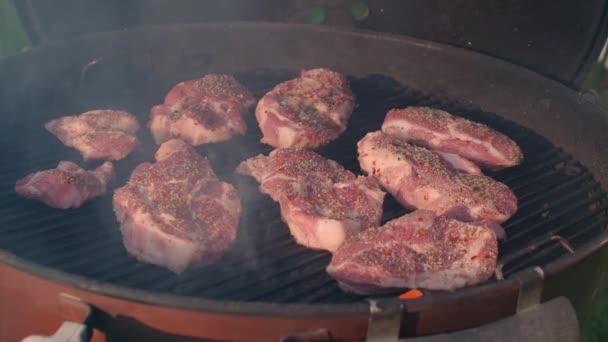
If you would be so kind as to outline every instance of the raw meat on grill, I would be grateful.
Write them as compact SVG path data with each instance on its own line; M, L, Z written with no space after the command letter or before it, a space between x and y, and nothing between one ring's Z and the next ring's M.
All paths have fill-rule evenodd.
M457 172L437 154L424 148L412 145L378 131L367 134L358 144L359 161L362 170L376 177L385 189L395 197L404 207L419 209L428 209L447 216L467 222L478 221L501 223L505 221L517 211L517 198L507 186L486 176ZM496 223L497 237L504 237L504 231Z
M382 213L382 205L385 193L381 191L375 179L368 177L356 176L335 162L327 159L311 151L300 149L276 149L267 156L261 155L244 161L238 168L239 173L252 176L260 183L260 189L280 204L282 220L288 224L291 233L299 244L315 249L336 250L345 240L363 230L379 225Z
M437 151L434 151L454 169L458 171L467 173L475 175L480 175L483 173L478 166L472 162L456 154Z
M332 181L334 183L350 182L356 179L356 176L336 162L325 158L314 152L302 149L290 148L280 148L272 151L268 156L260 155L244 161L237 167L237 172L254 177L260 184L260 189L265 193L271 196L273 200L278 201L283 195L287 194L294 185L308 178L312 178Z
M442 110L425 107L410 107L402 109L393 109L388 112L382 126L382 131L391 136L419 145L439 151L457 154L476 163L482 167L495 169L513 166L519 164L523 159L523 153L517 144L506 136L485 125L452 115Z
M33 173L18 181L15 186L15 192L21 196L27 198L41 201L50 207L62 209L73 208L78 208L84 203L104 194L106 191L108 183L114 180L114 172L112 162L106 162L93 171L86 171L73 162L67 161L61 161L55 169L46 170Z
M187 269L215 262L222 257L235 238L241 213L241 203L237 192L233 186L218 180L208 160L197 154L193 147L180 140L175 139L163 143L155 154L156 163L142 163L136 167L126 185L116 190L113 199L114 210L121 227L124 244L128 252L135 256L138 260L165 267L176 273L180 273Z
M355 105L355 101L347 80L344 76L331 70L321 68L301 71L300 77L281 83L265 95L259 102L256 109L256 117L263 135L262 142L275 147L286 148L290 147L315 149L327 144L344 132Z
M135 117L128 112L116 110L92 110L76 116L65 116L50 121L45 124L46 129L57 137L65 145L77 149L82 155L85 161L102 159L111 160L119 160L125 158L138 144L136 133L140 126Z
M183 140L194 146L210 143L225 141L237 134L243 135L246 131L246 124L242 116L256 103L253 95L232 76L221 74L209 74L199 79L191 80L179 83L172 88L166 96L164 103L151 108L149 127L156 143L160 144L171 139L176 138Z
M338 281L343 290L360 294L371 294L406 288L421 288L433 290L452 290L481 283L491 277L496 268L498 250L496 238L491 230L486 227L463 222L437 215L431 211L418 210L388 222L384 226L369 229L348 240L333 254L331 262L327 268L327 272Z

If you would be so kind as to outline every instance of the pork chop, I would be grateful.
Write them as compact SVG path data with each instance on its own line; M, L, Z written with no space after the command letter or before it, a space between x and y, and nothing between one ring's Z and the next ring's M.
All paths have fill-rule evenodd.
M210 143L225 141L237 134L243 135L246 131L246 124L242 116L255 104L254 96L232 76L221 74L209 74L199 79L191 80L179 83L172 88L166 96L164 103L151 108L149 127L156 143L160 144L174 138L179 138L195 146Z
M433 211L419 210L388 222L382 227L371 228L346 241L333 255L327 271L345 291L361 294L374 294L393 289L414 288L422 288L432 290L452 290L481 283L491 277L496 267L498 251L497 242L493 232L486 227L463 222L436 215Z
M104 194L109 183L113 181L115 176L112 163L106 162L93 171L86 171L73 162L67 161L61 161L55 169L46 170L33 173L16 182L15 188L15 192L21 196L27 198L41 201L50 207L62 209L73 208L77 208L86 202Z
M523 153L515 142L503 134L485 125L462 118L441 110L425 107L408 107L403 109L393 109L388 112L382 126L382 131L391 136L419 145L439 151L453 153L470 160L482 167L496 169L518 165L523 159Z
M45 124L45 128L54 135L65 145L77 149L82 155L85 161L102 159L111 160L119 160L125 158L138 144L136 133L139 128L139 124L134 116L128 112L116 110L92 110L76 116L65 116L50 121Z
M128 252L135 256L138 260L165 267L176 273L180 273L189 268L193 268L212 263L220 259L236 237L237 228L241 213L241 203L237 192L233 186L218 180L207 159L203 158L188 144L180 140L174 139L163 143L155 154L156 163L142 163L136 167L126 185L116 190L113 199L114 210L121 227L124 244Z
M263 134L262 142L278 148L303 148L316 149L329 143L345 131L349 119L354 109L355 101L347 80L344 76L331 70L320 68L302 71L300 77L281 83L265 95L259 102L256 109L256 116L260 128Z
M367 173L376 177L385 189L395 197L403 206L413 209L425 209L434 211L438 214L467 222L482 221L488 224L495 222L497 237L504 238L504 232L498 224L510 218L517 211L517 198L506 185L486 176L457 172L437 154L424 148L412 145L378 131L367 134L358 144L359 161L362 169Z
M310 248L334 251L348 238L370 227L376 226L380 223L384 194L372 177L358 177L334 161L326 159L311 151L299 149L276 149L267 156L261 155L245 161L236 169L239 173L252 176L260 183L260 190L268 195L280 205L282 219L289 227L291 233L298 243Z
M437 155L438 155L446 162L455 170L466 173L476 175L482 175L482 171L477 165L470 161L456 154L450 153L445 152L435 151Z

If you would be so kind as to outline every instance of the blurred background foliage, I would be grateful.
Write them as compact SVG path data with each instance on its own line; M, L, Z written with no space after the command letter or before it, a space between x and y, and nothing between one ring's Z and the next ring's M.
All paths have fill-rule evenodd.
M15 8L11 0L0 0L0 58L12 54L17 53L30 46L30 43L27 36L22 27Z

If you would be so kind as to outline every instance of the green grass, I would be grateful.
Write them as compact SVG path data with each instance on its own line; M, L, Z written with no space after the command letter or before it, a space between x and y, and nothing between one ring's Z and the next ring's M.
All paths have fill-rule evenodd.
M30 42L22 27L12 0L0 0L0 58L17 53L30 46Z
M595 302L587 319L582 324L582 332L581 341L586 342L597 342L608 341L608 289L604 289ZM604 109L608 109L608 71L604 66L607 56L601 61L593 66L584 82L582 87L587 90L592 89L596 91L599 97L600 104ZM608 261L605 256L603 262L604 267L608 267Z
M593 308L589 318L583 322L582 327L581 341L588 342L597 342L608 341L608 291L605 291L598 299Z

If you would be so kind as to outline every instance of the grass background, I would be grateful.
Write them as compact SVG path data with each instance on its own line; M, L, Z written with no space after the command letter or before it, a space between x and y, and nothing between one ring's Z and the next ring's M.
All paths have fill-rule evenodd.
M20 22L12 0L0 0L0 58L13 54L18 53L30 46L29 40ZM608 291L604 290L592 308L588 316L589 318L582 322L582 341L593 342L608 341ZM592 69L589 76L584 84L586 88L595 89L599 95L603 108L608 108L608 72L602 63L600 63Z
M12 1L10 0L0 0L0 58L12 54L17 53L30 46L29 40L23 29Z

